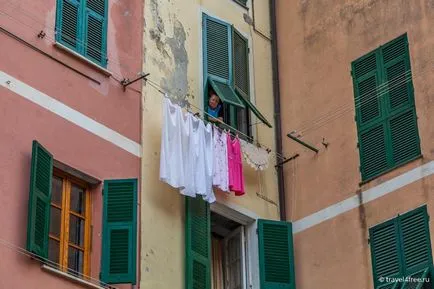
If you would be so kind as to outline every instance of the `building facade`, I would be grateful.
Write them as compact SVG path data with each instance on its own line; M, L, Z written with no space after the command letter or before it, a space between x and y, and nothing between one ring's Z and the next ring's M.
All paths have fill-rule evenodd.
M298 157L284 165L287 220L293 223L296 284L298 289L316 288L320 283L322 288L432 288L426 278L432 278L432 247L434 224L430 216L434 211L432 194L434 190L434 144L433 113L434 78L433 63L434 39L432 35L434 8L432 1L338 1L276 1L280 92L283 148L283 153L299 153ZM317 152L289 138L287 134L313 147Z
M20 0L0 2L0 49L1 53L0 68L0 149L0 217L3 221L0 236L0 288L100 288L108 282L117 288L132 288L138 284L139 252L138 232L141 149L141 84L122 85L136 78L142 67L142 45L143 1L86 1L66 0L34 1Z
M256 171L244 162L245 195L240 196L215 190L217 201L210 204L181 195L178 190L159 180L163 101L164 96L181 105L188 103L192 112L206 118L203 112L208 103L208 91L213 88L225 105L224 123L274 151L275 145L270 20L270 9L268 1L237 0L210 1L163 1L151 0L145 2L144 57L143 72L149 74L143 88L144 99L141 222L141 288L257 288L274 278L282 278L279 282L289 285L286 275L290 271L291 233L290 224L269 221L279 219L279 200L274 155L270 155L268 169ZM284 270L272 277L272 271L258 265L266 252L282 256L281 262L273 264ZM279 235L267 240L260 237L269 234L267 228ZM268 240L282 241L282 247L272 245ZM268 281L264 278L266 272L271 274Z

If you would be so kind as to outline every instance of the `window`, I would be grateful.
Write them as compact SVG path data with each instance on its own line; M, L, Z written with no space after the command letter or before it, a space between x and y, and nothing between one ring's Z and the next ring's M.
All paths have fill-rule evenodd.
M185 197L185 222L186 278L186 289L248 289L246 274L246 258L253 258L244 246L244 227L236 222L210 212L210 206L200 197L195 198ZM258 220L258 242L260 282L260 288L267 289L280 288L295 289L295 275L293 251L292 223L267 220Z
M82 182L74 180L66 175L56 171L52 179L52 187L51 208L50 227L48 251L48 259L59 265L59 269L81 276L81 274L88 276L90 272L89 262L90 250L90 195L86 185Z
M425 205L412 211L408 212L374 227L369 230L370 239L371 255L375 288L425 288L421 286L417 287L418 283L414 286L411 281L415 282L415 278L426 278L431 274L430 269L433 264L427 209ZM400 278L408 276L414 277L402 287L394 287L394 283L389 281L393 278ZM428 283L426 281L420 281L420 283Z
M360 58L352 63L352 73L355 97L356 117L358 133L362 180L367 181L387 171L416 158L421 154L411 74L410 61L407 36L403 35Z
M107 60L106 48L107 38L107 30L108 0L57 0L56 27L56 41L80 54L99 65L106 68Z
M90 231L91 195L86 183L53 168L53 155L34 139L32 146L32 154L28 211L27 242L26 249L45 263L48 258L51 262L59 263L59 269L82 277L81 273L89 276L90 268ZM102 228L101 281L110 284L128 283L135 284L136 280L137 244L137 179L119 179L115 180L104 180L103 200Z
M225 123L249 136L251 135L251 129L250 112L254 113L263 123L270 127L271 125L250 100L249 59L249 53L248 42L246 38L232 26L226 23L208 16L204 15L203 19L204 31L203 29L204 63L204 97L205 109L208 104L209 90L212 89L219 96L224 105L224 119Z
M246 270L245 241L244 226L234 221L212 212L211 213L211 251L212 249L211 259L212 289L241 289L246 288Z

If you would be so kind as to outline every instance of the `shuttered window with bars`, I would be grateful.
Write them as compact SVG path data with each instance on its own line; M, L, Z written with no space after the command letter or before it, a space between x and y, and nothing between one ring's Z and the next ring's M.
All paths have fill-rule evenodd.
M271 128L271 125L264 116L251 101L250 96L249 57L249 53L248 40L238 31L233 26L204 14L203 19L204 77L205 111L207 107L210 88L219 96L224 105L224 119L225 123L241 131L247 135L251 136L251 129L250 112L256 115L258 119Z
M421 155L420 144L414 98L407 35L405 34L358 59L352 63L352 72L355 98L356 118L359 142L360 166L363 181L367 181L387 171L414 159Z
M432 274L431 270L433 263L427 209L426 205L421 207L371 228L369 230L374 282L375 288L424 288L429 278ZM405 277L412 277L404 282Z
M32 153L29 194L27 236L27 250L44 261L48 259L53 262L49 265L82 278L89 276L90 270L91 225L90 212L92 212L90 186L86 182L57 169L53 169L53 157L51 153L35 140L32 145ZM101 266L101 280L108 284L131 283L136 284L136 260L137 252L136 248L137 206L137 179L120 179L104 181L103 208L103 214L102 218L103 226Z
M56 41L68 48L73 50L99 65L106 68L107 62L106 44L107 42L107 30L108 0L57 0L56 27Z

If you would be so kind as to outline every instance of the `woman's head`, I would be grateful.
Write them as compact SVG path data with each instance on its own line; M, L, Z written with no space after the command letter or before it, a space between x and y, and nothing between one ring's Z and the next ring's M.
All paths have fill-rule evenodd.
M216 93L211 89L210 88L209 95L209 107L213 109L214 109L219 105L220 101L220 99Z

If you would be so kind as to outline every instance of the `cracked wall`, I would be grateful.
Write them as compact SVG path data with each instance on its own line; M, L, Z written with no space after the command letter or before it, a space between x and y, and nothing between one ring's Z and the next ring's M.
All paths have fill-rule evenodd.
M251 27L244 20L243 14L248 13L252 18L252 9L245 9L232 0L188 0L178 1L170 0L164 1L150 0L145 2L145 23L144 28L143 71L151 74L143 87L143 142L141 206L142 217L141 283L142 288L184 288L184 201L178 191L159 181L159 169L162 105L162 95L158 90L166 92L180 104L191 103L193 112L197 112L196 107L203 107L202 82L202 12L232 24L250 40L251 48L250 72L252 99L269 121L273 124L273 100L270 41L255 33ZM277 181L273 162L268 170L259 173L246 166L244 168L245 175L246 195L240 198L220 192L216 196L219 203L226 204L233 204L264 218L277 219L279 215L278 208ZM269 23L268 1L259 5L254 14L258 29L268 35ZM257 139L263 144L274 149L274 130L262 125L255 125L253 129Z

